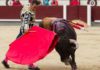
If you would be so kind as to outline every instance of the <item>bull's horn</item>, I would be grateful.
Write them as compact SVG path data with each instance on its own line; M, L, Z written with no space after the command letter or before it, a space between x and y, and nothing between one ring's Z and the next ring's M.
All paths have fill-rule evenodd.
M72 43L76 45L76 50L79 46L79 45L77 41L73 39L69 39L70 41L70 43Z

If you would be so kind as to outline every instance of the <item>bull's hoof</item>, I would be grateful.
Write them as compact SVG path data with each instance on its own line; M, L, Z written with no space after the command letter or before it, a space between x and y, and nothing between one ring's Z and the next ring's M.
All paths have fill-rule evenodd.
M65 65L69 65L70 64L68 60L67 59L64 63Z
M71 69L74 70L78 70L76 69Z
M70 58L68 59L63 60L63 61L65 65L69 65L71 60Z
M77 70L77 65L73 65L72 68L72 70Z

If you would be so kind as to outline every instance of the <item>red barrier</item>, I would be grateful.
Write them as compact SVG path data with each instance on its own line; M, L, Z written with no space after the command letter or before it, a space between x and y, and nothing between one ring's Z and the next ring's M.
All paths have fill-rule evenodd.
M36 19L41 19L45 17L54 17L63 18L63 6L41 6L37 7L36 11L37 9L36 15ZM22 8L22 7L17 6L19 7L5 6L0 6L0 19L19 19L20 17L20 12Z
M80 19L84 21L87 21L87 6L79 6L79 13L78 11L79 19Z
M41 19L45 17L54 17L63 18L63 13L64 15L63 10L63 6L38 6L36 10L37 10L36 13L36 19ZM69 6L65 7L67 8L67 15L66 16L68 20L76 19L80 19L86 21L87 21L87 6ZM8 6L0 6L0 19L19 19L20 17L20 12L22 8L21 6L16 7ZM99 10L100 12L100 6L95 6L93 7L92 8L92 18L91 16L92 21L95 20L100 20L100 16L98 15L100 15Z
M79 17L78 12L79 14L78 9L80 7L76 6L68 6L66 7L67 11L67 15L66 16L68 20L79 19Z
M95 6L93 7L92 8L92 18L93 22L95 20L100 20L100 6Z
M87 21L87 7L85 6L67 6L67 19L70 20L76 19L80 19L84 21Z
M54 17L63 18L63 6L40 6L36 8L37 12L36 10L36 17L37 19L41 19L45 17Z
M19 19L20 15L20 11L22 7L20 6L21 7L17 6L19 7L6 6L0 6L0 19Z

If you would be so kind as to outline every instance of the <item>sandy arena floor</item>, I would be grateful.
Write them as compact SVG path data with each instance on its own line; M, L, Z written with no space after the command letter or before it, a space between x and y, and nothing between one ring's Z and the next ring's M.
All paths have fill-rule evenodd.
M90 27L89 29L88 27L88 32L84 31L82 31L76 30L78 37L79 46L81 46L77 49L76 54L76 61L78 66L78 70L100 70L100 27ZM9 47L9 45L16 37L19 31L19 27L21 26L17 25L11 25L7 26L3 25L0 25L0 62L1 62L5 56L6 53ZM41 69L42 70L70 70L70 66L65 66L64 64L60 62L59 56L55 51L55 49L53 52L49 54L46 58L36 63ZM12 68L8 70L28 70L27 67L28 66L20 65L16 64L12 62L9 62L9 63L11 67ZM0 70L6 70L8 69L5 69L1 63L0 64Z

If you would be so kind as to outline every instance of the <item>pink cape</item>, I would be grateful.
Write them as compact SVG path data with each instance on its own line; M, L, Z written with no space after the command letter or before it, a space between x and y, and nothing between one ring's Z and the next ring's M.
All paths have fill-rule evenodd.
M53 50L58 40L59 39L55 37L56 34L52 31L46 30L46 29L35 26L31 28L28 33L25 34L10 44L10 47L6 55L8 59L9 60L19 64L23 64L23 65L27 64L31 64L43 58L50 52Z

